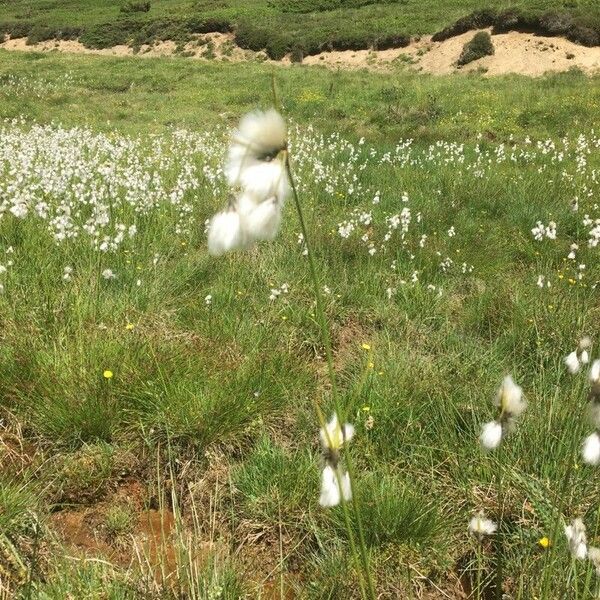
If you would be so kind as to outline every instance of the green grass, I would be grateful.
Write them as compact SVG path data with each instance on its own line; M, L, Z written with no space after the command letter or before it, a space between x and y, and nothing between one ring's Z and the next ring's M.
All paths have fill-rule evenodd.
M515 598L585 597L594 581L590 564L571 565L559 520L583 516L594 544L598 535L597 476L579 460L587 389L586 376L568 377L561 360L585 333L599 340L597 248L588 248L584 213L600 219L595 202L599 162L592 135L598 104L598 80L573 72L537 79L505 77L491 81L475 75L436 78L409 74L338 73L302 67L273 69L261 64L200 64L193 61L1 53L0 198L14 199L16 189L36 197L26 218L18 219L4 207L0 222L1 310L0 379L0 460L10 459L11 471L0 480L0 543L11 560L0 559L7 596L28 591L43 598L229 598L260 597L354 598L359 595L357 568L348 551L348 535L341 509L323 510L318 503L320 457L315 402L329 415L333 406L306 259L298 242L299 227L290 202L277 240L218 260L207 255L203 222L226 203L226 188L219 175L230 126L248 109L270 105L272 72L292 131L291 151L324 296L344 414L357 428L347 452L352 454L366 543L378 592L385 597L422 597L437 586L453 596L457 578L490 577L495 557L491 544L480 547L465 532L470 514L480 508L498 518L498 473L501 468L505 500L502 532L508 589ZM484 454L476 443L481 424L496 416L490 400L507 371L523 386L530 407L499 454ZM106 211L108 223L99 236L117 237L119 224L138 228L113 250L98 251L86 230L59 243L52 236L67 201L76 225ZM172 511L174 526L157 569L136 517L148 511ZM54 525L58 512L85 514L80 526L103 541L100 561L83 561L72 537ZM403 241L398 230L386 241L387 219L409 206L413 218ZM558 222L558 239L534 241L531 231L537 220ZM339 225L369 210L373 217L345 240L338 232ZM270 302L270 290L289 283L289 292ZM553 538L549 555L537 545L542 535ZM580 244L576 262L566 258L572 242ZM536 286L539 274L551 280L551 289ZM415 138L411 150L401 148L406 137ZM117 560L124 543L128 561ZM579 196L579 213L569 206Z
M401 138L416 138L423 142L441 138L458 141L474 140L479 133L490 139L508 140L511 135L521 138L528 134L538 138L563 135L575 131L584 131L594 126L600 100L597 78L590 78L575 70L540 79L534 86L529 78L514 76L489 79L473 74L462 77L428 77L399 71L392 74L333 72L326 69L278 68L252 63L241 66L225 63L200 65L184 59L146 59L64 56L43 53L21 54L2 52L0 66L0 118L14 118L24 115L39 122L58 121L67 125L86 125L106 130L116 127L125 132L158 132L174 127L201 128L210 124L233 124L241 112L271 104L271 73L276 74L286 112L299 121L309 120L325 132L339 131L352 137L366 136L391 144ZM42 90L46 101L39 101Z
M351 49L405 45L411 36L435 33L474 11L492 8L502 13L503 9L518 9L518 18L498 19L511 28L530 28L555 31L557 24L569 20L569 26L560 31L587 45L597 45L600 41L595 41L600 29L600 10L594 0L566 3L560 0L515 0L492 5L484 0L446 0L442 2L411 0L364 1L342 0L291 0L287 2L270 2L266 0L224 0L220 2L184 0L155 0L147 12L121 10L126 3L112 0L100 3L89 0L56 0L45 2L18 0L0 5L0 30L15 36L28 36L32 42L55 38L79 37L89 47L104 47L125 43L137 46L160 39L188 40L190 34L234 30L238 45L255 50L265 49L271 58L279 58L294 48L301 49L304 54L314 54L324 49Z

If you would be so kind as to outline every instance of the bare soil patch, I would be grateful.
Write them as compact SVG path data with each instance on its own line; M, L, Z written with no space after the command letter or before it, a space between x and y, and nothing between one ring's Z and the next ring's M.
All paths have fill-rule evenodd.
M319 65L334 69L364 69L382 71L404 68L434 74L443 75L459 72L479 71L488 76L513 73L536 77L548 72L559 72L577 68L590 75L600 72L600 47L585 47L560 37L551 37L519 32L510 32L492 36L495 49L494 55L484 57L460 68L456 65L464 44L474 36L473 31L439 42L432 41L431 36L425 36L405 47L385 50L333 51L305 57L302 64ZM171 41L159 42L151 46L142 46L137 51L128 46L122 45L100 50L87 48L75 40L47 41L28 46L25 38L7 39L0 44L1 49L21 51L83 53L116 56L162 57L178 55L201 60L213 60L239 62L249 60L273 63L264 53L244 50L235 45L233 34L211 33L196 38L182 47ZM292 65L289 55L278 64Z

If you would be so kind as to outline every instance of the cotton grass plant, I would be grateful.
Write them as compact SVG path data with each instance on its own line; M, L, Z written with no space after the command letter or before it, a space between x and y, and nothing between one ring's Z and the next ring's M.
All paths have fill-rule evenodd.
M342 505L349 542L354 556L363 573L360 580L362 594L372 600L376 598L362 526L360 511L353 488L354 480L350 456L346 456L347 472L341 468L339 450L352 438L354 430L351 424L341 424L341 408L338 396L329 328L324 310L322 292L301 204L294 179L287 139L287 130L284 120L276 110L271 109L265 112L257 111L244 116L232 137L225 169L227 179L235 194L227 209L213 217L208 228L208 245L210 253L217 256L231 250L242 250L261 240L273 240L277 233L281 222L283 204L291 189L299 221L315 295L315 306L326 356L334 411L331 419L327 424L320 405L315 401L315 409L320 425L320 437L323 450L324 464L321 476L320 504L326 508ZM351 524L348 504L350 500L358 528L358 550Z

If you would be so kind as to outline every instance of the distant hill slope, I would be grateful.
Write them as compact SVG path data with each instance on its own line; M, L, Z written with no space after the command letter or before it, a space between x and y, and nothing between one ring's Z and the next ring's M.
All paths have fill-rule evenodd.
M271 58L278 59L291 50L306 56L326 50L355 50L373 47L380 49L403 46L414 36L436 33L440 40L474 28L492 26L500 31L517 30L563 35L576 42L590 46L600 45L600 2L596 0L517 0L501 8L489 9L498 3L488 0L166 0L6 0L0 0L0 34L28 38L32 42L54 39L78 39L88 47L102 48L125 43L134 47L166 38L184 44L191 34L234 31L236 43L243 48L266 51Z

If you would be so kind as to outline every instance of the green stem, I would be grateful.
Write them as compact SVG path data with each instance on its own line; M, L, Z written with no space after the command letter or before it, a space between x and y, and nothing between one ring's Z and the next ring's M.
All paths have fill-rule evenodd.
M482 571L483 567L482 554L482 545L480 541L477 546L477 567L476 586L477 592L476 599L481 600L483 597L482 590L481 585L482 587Z
M499 507L498 525L496 541L496 600L502 600L503 596L503 545L503 533L502 528L503 524L504 506L503 473L503 463L502 465L503 453L500 448L498 458L498 464L496 472L496 477L497 499Z
M566 494L569 487L576 459L579 449L579 439L582 428L581 423L575 430L575 439L577 440L571 452L558 495L558 512L552 530L550 539L551 543L547 550L544 561L543 568L542 589L541 598L546 598L548 593L548 586L551 580L551 571L548 567L549 560L556 548L557 537L562 519L562 515L566 504Z
M322 295L320 289L317 271L303 213L290 163L289 154L286 153L285 164L291 187L296 210L298 215L301 230L308 254L309 268L314 290L316 303L316 312L325 351L334 409L341 427L343 423L341 416L333 358L331 339L325 313ZM352 503L357 524L360 552L360 558L369 598L376 600L376 595L370 571L369 559L367 553L359 506L354 487L355 482L354 471L349 454L346 454L346 464L349 476L352 495ZM352 550L356 557L356 547L345 500L342 497L342 506ZM322 429L326 426L322 413L317 407L317 413Z

